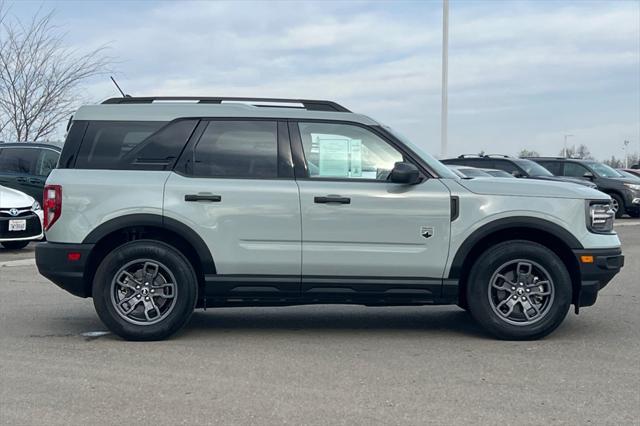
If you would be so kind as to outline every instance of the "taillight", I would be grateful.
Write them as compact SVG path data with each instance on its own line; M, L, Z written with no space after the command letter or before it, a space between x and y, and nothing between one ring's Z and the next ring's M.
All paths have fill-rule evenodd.
M44 189L44 198L43 202L44 218L44 229L47 230L54 224L61 215L62 201L62 187L59 185L46 185Z

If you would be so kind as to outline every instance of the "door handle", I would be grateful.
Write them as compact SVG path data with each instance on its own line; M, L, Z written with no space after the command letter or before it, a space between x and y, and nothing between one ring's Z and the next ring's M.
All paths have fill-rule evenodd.
M315 196L314 198L314 202L316 203L323 204L327 203L346 204L350 204L351 200L349 197L344 197L333 195L329 195L327 196Z
M28 182L34 184L40 184L44 182L40 179L34 178L30 178L29 177Z
M221 196L219 195L196 194L195 194L187 194L184 198L186 202L208 201L211 202L221 202Z
M23 177L17 177L16 180L17 182L22 183L26 183L27 181L27 179Z

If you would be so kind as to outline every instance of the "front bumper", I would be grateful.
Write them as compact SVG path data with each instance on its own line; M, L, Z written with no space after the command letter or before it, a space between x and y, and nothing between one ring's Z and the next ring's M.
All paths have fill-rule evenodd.
M597 301L598 292L606 286L621 269L624 265L624 257L620 248L612 249L592 249L574 250L580 269L581 286L578 294L573 303L580 307L591 306ZM590 256L592 261L588 261Z
M36 264L41 275L45 277L63 289L77 296L86 298L91 296L91 287L87 284L84 273L87 260L94 246L93 244L70 244L45 242L37 244L35 254ZM76 254L80 254L77 260L71 260L70 255L75 259Z
M34 212L26 212L18 216L8 216L4 214L0 216L0 242L7 241L19 241L38 240L44 237L42 226L42 219L41 215ZM26 221L26 229L22 231L9 231L9 223L13 220L22 220Z

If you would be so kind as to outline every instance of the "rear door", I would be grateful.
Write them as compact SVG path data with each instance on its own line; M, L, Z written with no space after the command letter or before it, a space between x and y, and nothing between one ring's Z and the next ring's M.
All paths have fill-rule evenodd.
M0 185L16 189L25 193L33 197L36 201L41 201L42 197L42 188L33 183L35 169L41 150L36 147L10 147L0 148Z
M370 129L353 124L322 122L301 122L291 126L294 157L302 157L304 173L298 180L302 213L302 289L307 296L334 295L343 297L352 293L377 297L408 296L429 299L439 295L448 252L451 201L448 189L438 179L426 178L421 184L407 185L388 182L388 175L396 162L411 161L399 148Z
M207 293L211 296L241 297L290 296L299 294L301 263L301 230L298 188L294 180L287 126L274 120L211 119L201 122L165 186L164 215L188 225L202 237L211 252L216 267L216 276L207 276Z

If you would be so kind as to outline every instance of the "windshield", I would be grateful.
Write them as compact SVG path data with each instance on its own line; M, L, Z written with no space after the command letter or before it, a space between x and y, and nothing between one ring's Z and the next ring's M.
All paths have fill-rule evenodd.
M533 161L524 159L519 159L514 162L519 166L525 171L527 175L532 176L552 176L554 175L545 168L537 163Z
M633 174L629 172L622 170L617 170L623 177L640 182L640 177Z
M395 130L383 124L382 127L402 142L425 161L440 177L447 178L460 179L457 175L434 157L424 150L410 141L410 140Z
M586 164L590 167L595 174L601 177L610 178L619 178L623 176L614 169L602 163L594 162L587 162Z

